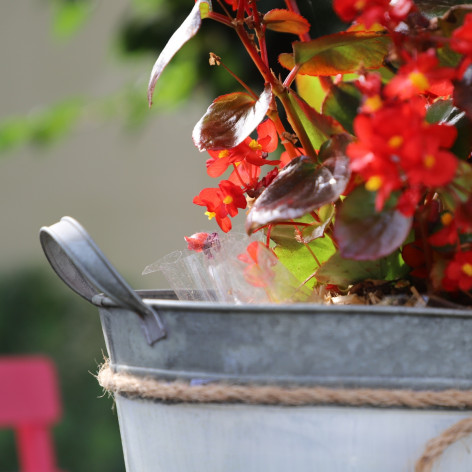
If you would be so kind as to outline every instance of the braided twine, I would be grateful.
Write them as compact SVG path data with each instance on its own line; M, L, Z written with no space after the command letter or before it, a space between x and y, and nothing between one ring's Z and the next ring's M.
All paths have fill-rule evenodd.
M355 389L337 389L322 387L285 387L274 385L236 385L221 383L212 383L201 385L194 385L181 381L164 381L148 378L138 377L124 372L114 372L107 361L101 367L97 376L99 384L108 392L133 397L176 403L237 403L290 406L329 405L387 407L400 407L418 409L439 408L472 409L472 391L451 389L440 391L427 391L376 389L363 388ZM472 433L472 417L461 420L428 442L421 456L416 463L414 472L430 472L435 462L449 446Z

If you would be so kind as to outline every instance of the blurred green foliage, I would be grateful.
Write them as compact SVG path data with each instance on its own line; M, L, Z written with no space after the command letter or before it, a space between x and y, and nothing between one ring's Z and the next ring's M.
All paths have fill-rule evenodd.
M261 91L263 87L259 74L232 30L212 21L204 21L201 32L179 51L160 79L154 95L153 113L149 112L146 100L147 82L140 77L134 82L99 99L85 97L68 99L22 116L8 117L0 122L0 154L23 145L46 146L67 135L74 127L86 121L99 122L120 118L128 129L138 129L156 113L177 107L189 100L194 92L205 93L208 97L208 103L219 95L242 89L222 67L210 67L208 61L210 51L216 53L228 67L256 91ZM170 37L190 12L193 1L187 0L130 0L128 12L116 29L116 36L109 39L114 51L123 60L140 55L155 59ZM79 31L93 14L95 1L91 0L49 0L52 17L52 35L64 42ZM331 7L331 0L299 0L300 10L312 24L311 33L313 38L342 28ZM268 31L269 58L276 74L284 75L288 72L278 66L277 57L282 52L290 52L293 35L281 34ZM260 11L284 7L284 0L259 0Z
M93 7L91 2L87 0L52 0L53 21L52 30L54 36L61 39L65 39L70 37L73 35L82 27L93 12Z
M37 354L47 355L55 362L58 373L63 405L63 417L54 430L54 440L60 468L69 472L99 471L104 472L125 472L124 464L116 412L111 399L104 395L101 388L92 374L96 373L106 351L97 310L72 292L50 270L44 269L25 269L19 272L0 275L0 355ZM0 470L18 470L13 433L2 429L0 436Z

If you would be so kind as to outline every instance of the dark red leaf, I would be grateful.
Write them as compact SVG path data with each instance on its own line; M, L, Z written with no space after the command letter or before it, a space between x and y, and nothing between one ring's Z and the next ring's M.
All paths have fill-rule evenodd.
M248 215L246 223L246 231L250 234L264 225L298 218L313 210L338 199L347 185L350 175L348 160L346 156L339 156L326 159L322 166L306 156L300 156L286 165L270 185L264 191L256 201Z
M265 14L263 18L263 23L265 23L268 29L275 31L295 34L300 35L307 33L309 31L310 25L308 21L303 16L291 11L283 9L274 9Z
M339 246L340 253L343 258L359 260L374 260L388 255L401 246L408 235L412 224L412 217L406 217L395 209L395 204L391 201L387 203L381 212L375 211L375 201L376 193L368 191L363 187L358 187L346 197L337 213L334 228L334 236Z
M195 144L200 151L211 150L229 149L234 147L244 141L264 118L268 110L272 97L271 88L267 86L257 101L251 95L242 92L232 93L218 97L210 106L205 114L196 125L192 133L192 137Z
M178 29L173 34L160 54L154 65L152 70L148 87L148 102L150 107L152 104L152 97L156 83L162 72L174 56L188 40L195 36L200 28L202 19L202 14L205 9L211 8L211 0L197 0L191 12Z

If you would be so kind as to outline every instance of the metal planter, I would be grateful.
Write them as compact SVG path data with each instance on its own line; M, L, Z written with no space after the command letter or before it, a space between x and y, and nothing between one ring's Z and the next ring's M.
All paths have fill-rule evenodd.
M172 299L172 293L164 291L132 291L111 266L84 230L75 220L64 218L59 223L41 230L41 242L51 265L67 284L98 307L112 370L171 381L178 379L200 384L214 381L245 385L320 386L343 389L364 388L431 390L472 390L472 315L470 311L428 308L292 305L239 306L199 302L182 302ZM458 421L469 416L470 412L453 408L415 409L342 406L295 406L198 403L170 403L116 395L118 413L127 472L273 472L292 471L411 472L427 441ZM466 438L451 446L437 463L434 470L461 472L472 470L472 439Z

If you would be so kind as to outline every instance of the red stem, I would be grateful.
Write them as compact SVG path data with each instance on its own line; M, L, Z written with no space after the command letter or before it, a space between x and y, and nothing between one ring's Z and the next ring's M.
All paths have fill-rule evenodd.
M234 25L231 20L227 16L211 11L208 14L208 18L212 19L223 24L232 28L234 28Z
M247 187L247 185L243 180L237 168L236 164L233 164L234 170L236 175L244 188L244 192Z
M289 155L290 159L294 159L299 155L297 150L295 146L283 136L286 132L286 131L280 118L276 110L272 110L274 111L269 111L268 115L274 124L282 144Z
M288 226L311 226L310 224L298 222L299 223L293 222L276 222L278 223L270 224L269 224L262 226L256 230L255 229L254 233L259 231L270 226L279 226L277 225Z
M269 248L270 246L270 236L272 231L273 225L269 223L266 238L266 247Z
M283 83L283 86L288 88L290 87L298 72L301 66L302 65L296 64L292 69L285 79Z
M267 66L259 55L253 43L249 37L247 32L244 27L243 24L238 21L237 20L235 29L240 39L254 63L263 77L266 83L271 84L273 90L276 85L275 80L268 66Z
M288 10L289 10L300 15L300 11L296 0L285 0L286 5ZM311 40L311 36L308 32L303 34L299 35L299 39L303 42L306 42Z
M242 85L245 90L257 100L259 98L257 94L241 79L227 67L224 63L220 61L220 65L237 81Z

